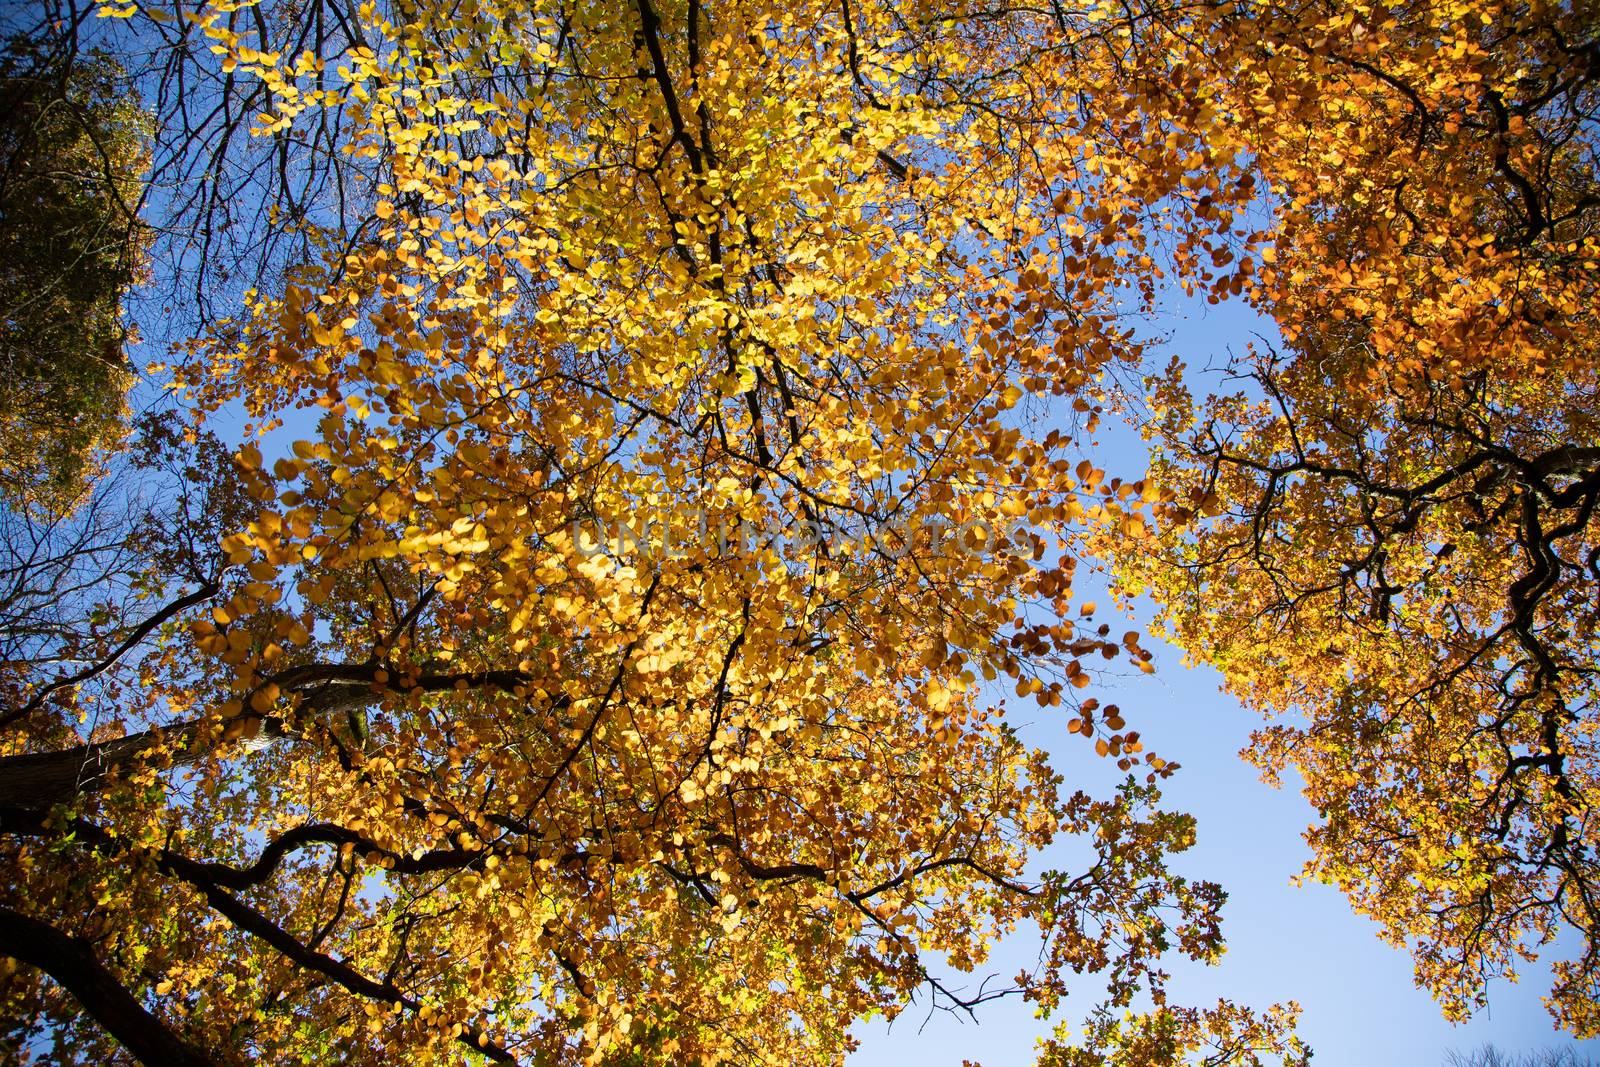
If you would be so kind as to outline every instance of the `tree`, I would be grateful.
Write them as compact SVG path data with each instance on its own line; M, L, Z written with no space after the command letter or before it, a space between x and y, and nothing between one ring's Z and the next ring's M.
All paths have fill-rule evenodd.
M1447 1067L1587 1067L1592 1061L1587 1058L1581 1058L1571 1049L1549 1049L1517 1055L1506 1055L1493 1045L1486 1045L1472 1052L1464 1054L1453 1050L1447 1053L1445 1060Z
M0 66L0 361L4 377L0 390L0 492L11 506L58 512L80 500L102 448L115 445L122 431L123 397L131 381L124 350L123 298L140 272L144 236L136 215L140 173L147 155L144 117L135 100L117 97L117 66L108 56L75 54L68 39L48 35L12 38Z
M1595 746L1596 501L1600 501L1595 364L1599 199L1594 118L1600 102L1600 48L1593 5L1456 4L1371 9L1294 3L1222 9L1189 57L1195 89L1235 115L1237 142L1264 180L1259 210L1272 224L1252 244L1259 267L1232 289L1273 319L1280 336L1237 353L1226 368L1238 385L1195 404L1178 369L1151 379L1152 480L1171 496L1157 552L1144 542L1121 547L1128 591L1148 591L1164 606L1166 630L1195 658L1220 668L1232 692L1276 718L1247 753L1272 778L1293 767L1318 813L1308 874L1338 886L1416 958L1418 977L1456 1018L1481 1004L1486 979L1512 972L1566 928L1578 932L1573 958L1558 961L1550 1005L1560 1024L1585 1037L1600 1033Z
M227 503L174 511L149 549L148 609L74 651L71 671L33 654L12 684L0 770L0 846L17 878L0 892L0 953L22 963L0 986L14 1049L54 1032L63 1060L137 1057L212 1060L836 1063L858 1018L899 1011L913 994L964 1011L1009 990L957 985L1001 934L1028 923L1042 931L1041 961L1010 989L1055 1012L1073 972L1102 974L1108 991L1079 1050L1062 1033L1044 1055L1141 1063L1303 1061L1288 1007L1257 1018L1226 1002L1202 1013L1166 1004L1162 960L1219 954L1219 887L1178 877L1166 860L1193 841L1193 820L1155 807L1166 764L1086 689L1099 663L1150 655L1071 598L1070 523L1142 530L1146 486L1107 479L1047 417L1055 395L1091 420L1104 368L1140 358L1123 317L1124 283L1170 234L1181 259L1230 236L1244 183L1219 194L1201 115L1190 134L1149 125L1126 64L1163 65L1185 29L1104 12L954 16L916 3L678 4L232 5L177 14L185 57L213 48L226 84L259 101L258 135L375 167L375 198L292 220L304 255L193 339L173 371L193 407L195 441L242 409L250 421L231 457L190 458L178 484ZM1001 679L1144 778L1100 799L1074 790L981 691ZM338 15L336 78L319 50L267 45ZM1063 837L1093 853L1081 872L1036 871L1029 860Z

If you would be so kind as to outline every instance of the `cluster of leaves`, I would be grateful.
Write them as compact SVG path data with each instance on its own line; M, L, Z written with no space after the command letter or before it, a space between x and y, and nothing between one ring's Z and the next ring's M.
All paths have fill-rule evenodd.
M1585 1037L1600 1033L1600 894L1595 632L1600 550L1593 523L1600 492L1595 353L1600 334L1600 179L1595 132L1600 99L1600 41L1594 4L1330 5L1300 2L1218 9L1203 46L1190 50L1191 85L1229 115L1235 141L1264 180L1258 211L1272 219L1244 298L1274 320L1281 339L1236 354L1227 367L1236 384L1196 405L1176 369L1152 379L1154 478L1173 494L1159 544L1123 549L1125 578L1163 603L1168 632L1196 658L1219 667L1239 697L1280 718L1247 751L1271 777L1293 767L1322 819L1312 829L1310 875L1338 885L1395 942L1414 950L1418 978L1457 1019L1481 1004L1485 985L1570 930L1576 951L1558 962L1550 1006L1562 1025Z

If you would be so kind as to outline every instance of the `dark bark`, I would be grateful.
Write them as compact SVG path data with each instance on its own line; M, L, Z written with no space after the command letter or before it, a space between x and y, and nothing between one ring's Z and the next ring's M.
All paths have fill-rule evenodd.
M146 731L105 742L85 744L61 751L23 754L0 758L0 806L44 809L79 792L92 792L100 788L114 766L136 758L153 749L167 736L184 746L191 726L177 727L174 731Z
M28 916L0 906L0 953L40 970L73 995L95 1021L122 1044L137 1060L152 1067L207 1067L218 1062L171 1031L160 1019L148 1011L124 984L101 963L87 943Z
M171 764L181 766L196 759L195 740L204 720L194 720L103 742L89 743L58 751L0 757L0 807L43 809L77 794L94 792L101 788L114 767L140 759L164 743L172 748ZM314 664L290 668L268 679L297 700L297 715L302 719L323 719L374 703L384 689L375 684L379 663L347 665ZM536 681L531 675L515 670L491 670L471 672L426 672L409 681L392 681L385 688L395 692L440 692L465 687L513 692ZM274 715L265 715L253 744L267 744L286 737L283 721ZM565 707L565 697L557 697L552 707Z

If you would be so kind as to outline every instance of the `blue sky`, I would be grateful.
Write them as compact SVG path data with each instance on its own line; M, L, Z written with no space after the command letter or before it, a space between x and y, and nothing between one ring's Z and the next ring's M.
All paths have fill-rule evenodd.
M1160 648L1155 678L1124 681L1115 698L1152 747L1184 765L1165 786L1164 806L1193 813L1198 818L1199 843L1178 861L1185 874L1221 882L1231 895L1224 913L1228 952L1216 968L1175 968L1174 1001L1204 1005L1220 995L1261 1007L1276 1000L1296 999L1302 1007L1301 1034L1314 1047L1319 1066L1440 1064L1447 1049L1467 1050L1491 1041L1506 1051L1574 1044L1556 1032L1538 997L1548 985L1543 969L1530 971L1519 984L1498 983L1490 989L1490 1008L1464 1027L1444 1022L1430 997L1413 986L1409 956L1378 941L1376 925L1352 913L1337 890L1314 883L1295 889L1288 884L1309 853L1300 835L1313 813L1290 785L1278 791L1260 782L1236 754L1259 717L1218 692L1218 676L1208 669L1185 669L1171 648ZM910 1009L890 1028L879 1022L857 1028L863 1047L850 1061L852 1067L916 1064L920 1067L957 1067L967 1058L995 1067L1030 1063L1034 1038L1048 1031L1019 1000L984 1005L976 1024L940 1011L922 1027L927 1010ZM1078 739L1065 734L1064 716L1052 722L1044 711L1033 717L1028 736L1061 754L1058 765L1068 776L1082 775L1098 783L1112 778ZM993 971L1010 975L1033 959L1034 944L1020 936L997 951ZM1070 998L1061 1017L1075 1021L1094 1003L1096 988L1089 980L1074 1004ZM1577 1045L1600 1061L1600 1040Z
M1310 853L1301 835L1314 814L1287 775L1283 789L1267 787L1237 755L1262 719L1220 691L1221 678L1209 668L1184 667L1178 651L1150 639L1157 669L1155 676L1128 675L1092 693L1117 704L1151 749L1183 766L1164 786L1163 807L1193 813L1198 820L1198 843L1177 862L1184 875L1220 882L1231 894L1224 913L1228 951L1218 967L1174 967L1173 1002L1204 1006L1222 996L1258 1007L1293 999L1302 1007L1300 1034L1313 1046L1318 1067L1442 1064L1446 1053L1492 1043L1507 1052L1570 1046L1600 1062L1600 1041L1575 1042L1556 1030L1539 997L1551 984L1543 967L1528 968L1519 983L1499 982L1490 987L1488 1008L1464 1026L1447 1023L1428 994L1414 987L1410 956L1379 941L1377 925L1353 913L1338 890L1320 884L1290 885ZM980 1007L978 1022L913 1005L891 1027L880 1020L856 1027L862 1046L850 1067L958 1067L967 1058L994 1067L1031 1064L1035 1039L1051 1029L1017 998ZM1171 300L1162 327L1166 347L1199 368L1244 345L1254 333L1271 334L1270 325L1237 304L1211 308L1197 301ZM1065 713L1032 709L1025 717L1024 737L1054 753L1068 789L1078 785L1103 793L1120 777L1108 761L1096 760L1083 739L1065 733ZM1136 477L1144 471L1143 449L1133 433L1110 426L1090 452L1113 476ZM1034 961L1037 939L1019 935L996 950L990 971L1009 976ZM1058 1017L1076 1024L1099 998L1096 981L1086 980ZM1097 598L1094 577L1080 570L1080 595ZM1132 621L1145 629L1147 612Z

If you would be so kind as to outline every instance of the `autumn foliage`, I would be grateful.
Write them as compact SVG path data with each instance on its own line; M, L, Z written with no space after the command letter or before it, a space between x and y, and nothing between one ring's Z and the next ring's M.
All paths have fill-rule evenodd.
M1248 37L1227 14L1208 39L1227 43L1195 63L1194 85L1232 113L1239 140L1263 178L1262 209L1272 215L1245 298L1273 319L1280 338L1240 348L1228 370L1246 384L1191 404L1180 371L1153 380L1154 478L1176 497L1159 554L1142 544L1124 555L1131 588L1146 588L1165 604L1168 632L1195 657L1218 666L1242 699L1282 719L1259 734L1247 755L1272 776L1294 767L1319 813L1309 874L1335 884L1417 958L1417 977L1455 1018L1482 1005L1486 978L1510 973L1562 933L1578 933L1570 959L1558 960L1550 1005L1561 1024L1582 1036L1600 1033L1595 847L1595 615L1599 551L1591 524L1600 489L1595 413L1600 198L1594 123L1600 88L1593 6L1467 4L1403 10L1293 6L1250 18Z
M161 373L179 397L172 419L146 419L126 467L166 494L129 525L94 510L11 551L33 578L1 606L17 628L0 669L0 848L18 877L0 893L7 1051L54 1036L61 1059L214 1062L838 1063L855 1021L921 1000L962 1012L1009 991L1058 1014L1074 974L1094 974L1104 994L1040 1047L1043 1065L1304 1062L1292 1007L1169 1004L1166 961L1219 956L1221 888L1177 876L1167 860L1193 843L1193 819L1157 806L1168 763L1094 687L1105 667L1150 668L1138 635L1073 597L1078 559L1096 553L1164 600L1173 633L1265 708L1410 715L1393 685L1434 672L1433 722L1341 747L1270 734L1263 755L1298 762L1325 812L1320 866L1401 937L1421 936L1422 976L1456 1004L1474 988L1450 951L1497 963L1540 912L1511 907L1490 857L1544 866L1512 883L1530 894L1583 858L1581 763L1522 757L1523 737L1582 733L1580 627L1552 622L1583 590L1560 566L1588 519L1582 477L1535 438L1578 431L1581 398L1535 407L1583 387L1588 82L1563 11L1506 42L1437 46L1466 13L1350 18L1306 7L953 11L922 3L325 3L102 8L110 35L157 43L198 99L161 114L152 187L209 151L210 182L254 191L253 274L208 260L242 206L210 193L169 197L172 277L203 280ZM1111 477L1084 446L1108 407L1132 408L1153 351L1138 323L1176 283L1276 316L1285 354L1262 355L1262 396L1191 403L1176 373L1150 381L1157 457L1150 479ZM1460 465L1480 503L1419 489L1409 512L1317 473L1343 419L1378 425L1325 463L1403 490ZM1127 783L1091 796L1006 722L1020 700L1057 729L1057 754L1114 760ZM1465 804L1464 780L1499 790L1500 851L1469 852L1437 801ZM1540 58L1561 108L1493 94L1493 71ZM1366 545L1366 562L1331 592L1282 593L1283 569L1325 567ZM1019 929L1042 945L1036 967L981 985L994 942ZM1458 757L1492 683L1504 689L1503 722ZM1480 891L1480 932L1425 914ZM1510 544L1556 558L1552 578L1524 582ZM1369 838L1378 817L1403 820L1417 844ZM1476 443L1480 407L1521 438ZM1070 844L1074 870L1041 870L1051 844ZM1462 422L1450 432L1407 423L1414 410ZM1564 1018L1584 1029L1582 974ZM1509 592L1535 605L1499 625ZM1356 588L1363 624L1343 626Z

